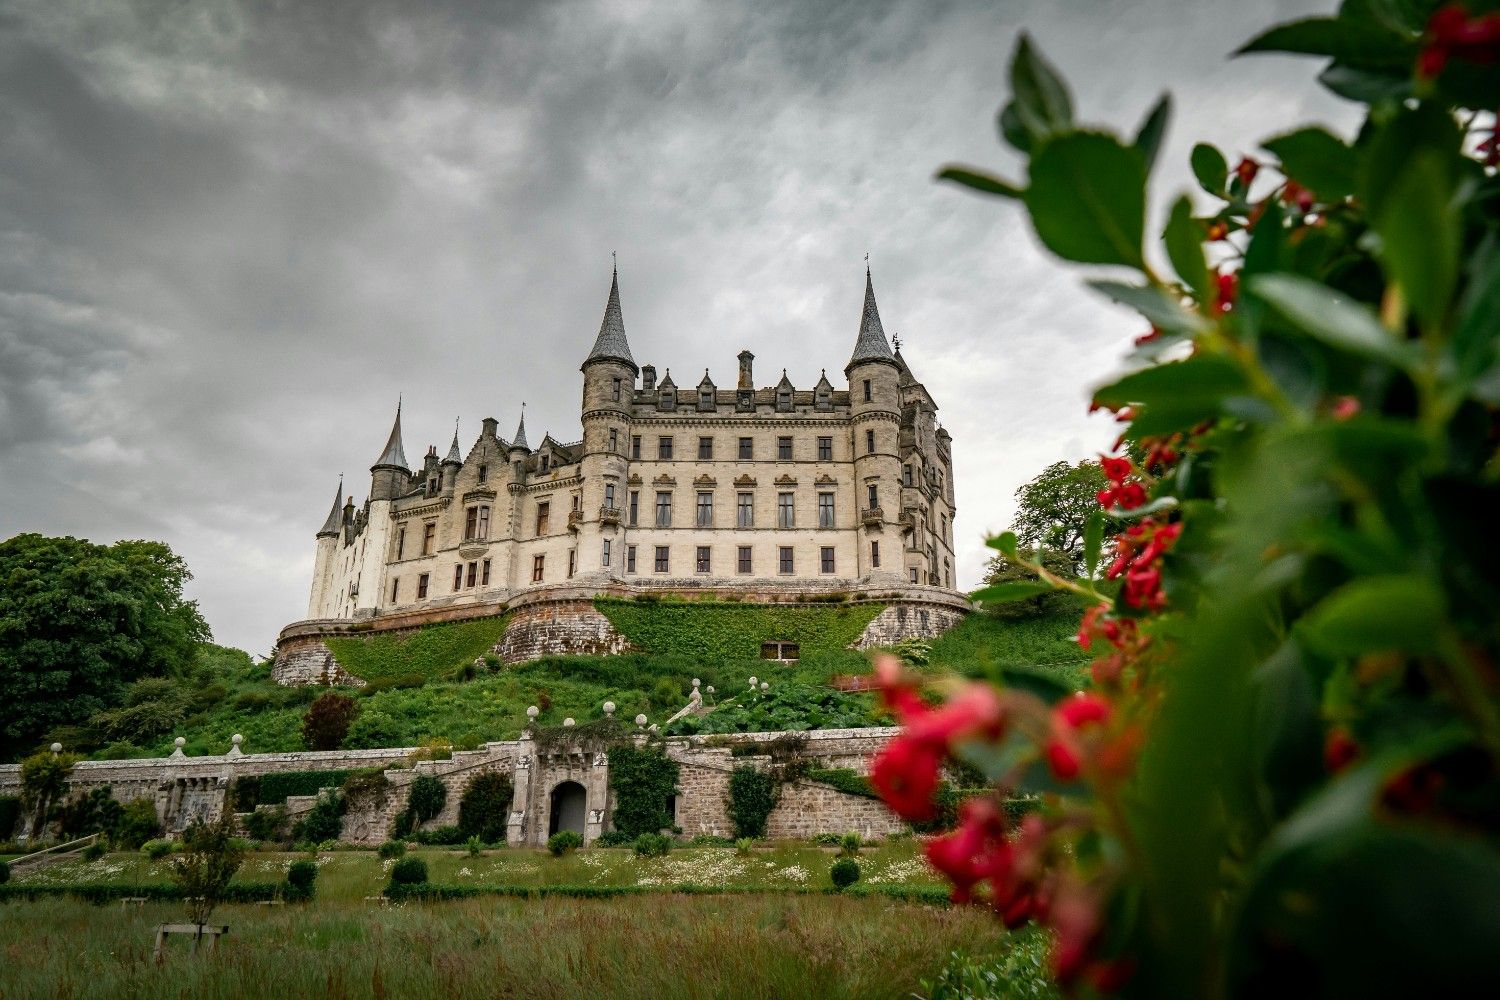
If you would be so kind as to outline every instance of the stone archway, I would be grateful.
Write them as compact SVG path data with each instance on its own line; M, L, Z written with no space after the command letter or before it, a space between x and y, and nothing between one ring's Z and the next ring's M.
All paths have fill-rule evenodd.
M584 786L575 781L568 780L560 783L552 790L550 797L549 822L549 836L565 830L570 830L583 836L585 832L585 824L587 813L587 794Z

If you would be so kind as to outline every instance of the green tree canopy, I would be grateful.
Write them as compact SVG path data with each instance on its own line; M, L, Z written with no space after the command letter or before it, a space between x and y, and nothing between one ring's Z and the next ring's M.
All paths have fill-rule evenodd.
M140 678L173 674L190 669L196 661L198 645L212 636L194 601L183 599L183 586L191 577L185 562L162 542L122 541L106 547L75 538L22 534L0 543L0 703L7 707L0 721L0 753L9 758L38 741L51 727L83 722L96 712L121 704L127 685Z
M1077 573L1083 569L1085 527L1090 514L1100 509L1097 494L1108 485L1098 461L1081 461L1074 465L1063 460L1045 467L1037 476L1017 490L1018 509L1012 528L1019 541L1034 548L1062 553L1072 562L1072 572ZM1103 534L1106 539L1116 533L1119 527L1106 520Z

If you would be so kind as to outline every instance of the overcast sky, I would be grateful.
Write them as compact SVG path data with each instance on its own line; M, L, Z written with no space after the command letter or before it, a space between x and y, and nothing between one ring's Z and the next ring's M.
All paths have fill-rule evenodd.
M1156 209L1187 184L1186 152L1200 138L1236 154L1304 119L1349 131L1351 109L1316 90L1312 61L1227 55L1266 23L1333 6L1292 0L1046 0L993 3L843 2L461 3L0 0L0 538L19 532L164 539L189 560L196 596L219 641L266 654L280 626L305 615L315 537L342 471L360 501L402 393L408 457L448 442L457 416L465 449L489 415L510 435L524 398L531 435L578 439L579 365L598 329L616 250L625 322L635 357L692 386L705 368L730 385L740 348L757 354L757 382L840 380L857 332L867 252L882 316L953 436L961 584L974 585L985 557L982 536L1009 525L1015 489L1051 461L1087 457L1115 436L1108 421L1085 416L1089 388L1110 373L1142 324L1079 287L1081 275L1045 255L1019 211L930 181L940 163L960 159L1017 172L992 127L1016 33L1025 27L1073 82L1082 119L1132 128L1164 88L1177 107L1152 192Z

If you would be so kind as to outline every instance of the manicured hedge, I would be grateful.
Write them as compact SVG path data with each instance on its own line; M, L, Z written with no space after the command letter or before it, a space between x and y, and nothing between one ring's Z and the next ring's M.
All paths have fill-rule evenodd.
M315 795L324 787L340 788L347 777L356 772L354 768L338 770L302 771L267 774L258 776L255 800L256 804L279 805L289 796Z
M650 894L703 895L824 895L839 894L857 897L882 897L893 901L946 906L950 901L949 889L939 886L908 887L904 886L856 884L841 891L831 886L792 886L772 888L752 888L693 885L658 887L630 885L621 886L601 885L495 886L458 885L424 882L404 885L394 884L387 887L386 895L393 900L439 901L494 896L532 900L551 897L597 899Z
M880 799L879 794L875 791L866 777L849 768L813 768L804 773L807 779L833 787L839 791L867 798Z
M132 885L68 884L22 885L13 884L0 885L0 901L11 899L35 900L40 898L65 896L99 904L131 897L140 897L155 901L172 901L184 899L185 890L178 885L165 883ZM240 882L227 885L223 901L229 903L244 903L276 899L282 884L275 882Z

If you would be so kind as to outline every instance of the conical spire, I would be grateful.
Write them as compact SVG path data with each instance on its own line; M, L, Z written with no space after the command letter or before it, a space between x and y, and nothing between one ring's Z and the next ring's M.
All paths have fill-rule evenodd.
M616 360L628 365L635 371L639 370L632 357L626 337L619 297L617 268L612 273L612 281L606 308L597 339L584 364L602 360Z
M341 474L331 510L323 526L317 533L317 537L337 535L341 529L342 523L343 487L343 478Z
M381 455L374 467L389 466L410 472L404 452L401 429L401 404L398 400L398 406L394 424L389 438Z
M445 463L462 465L463 459L459 446L458 435L458 422L456 419L455 424L455 432L448 452L444 460Z
M876 303L870 272L867 266L867 279L861 323L857 340L849 365L874 360L894 361L894 357L884 332Z
M529 451L524 421L524 404L523 402L521 415L517 430L513 439L510 445L511 448L518 448Z

